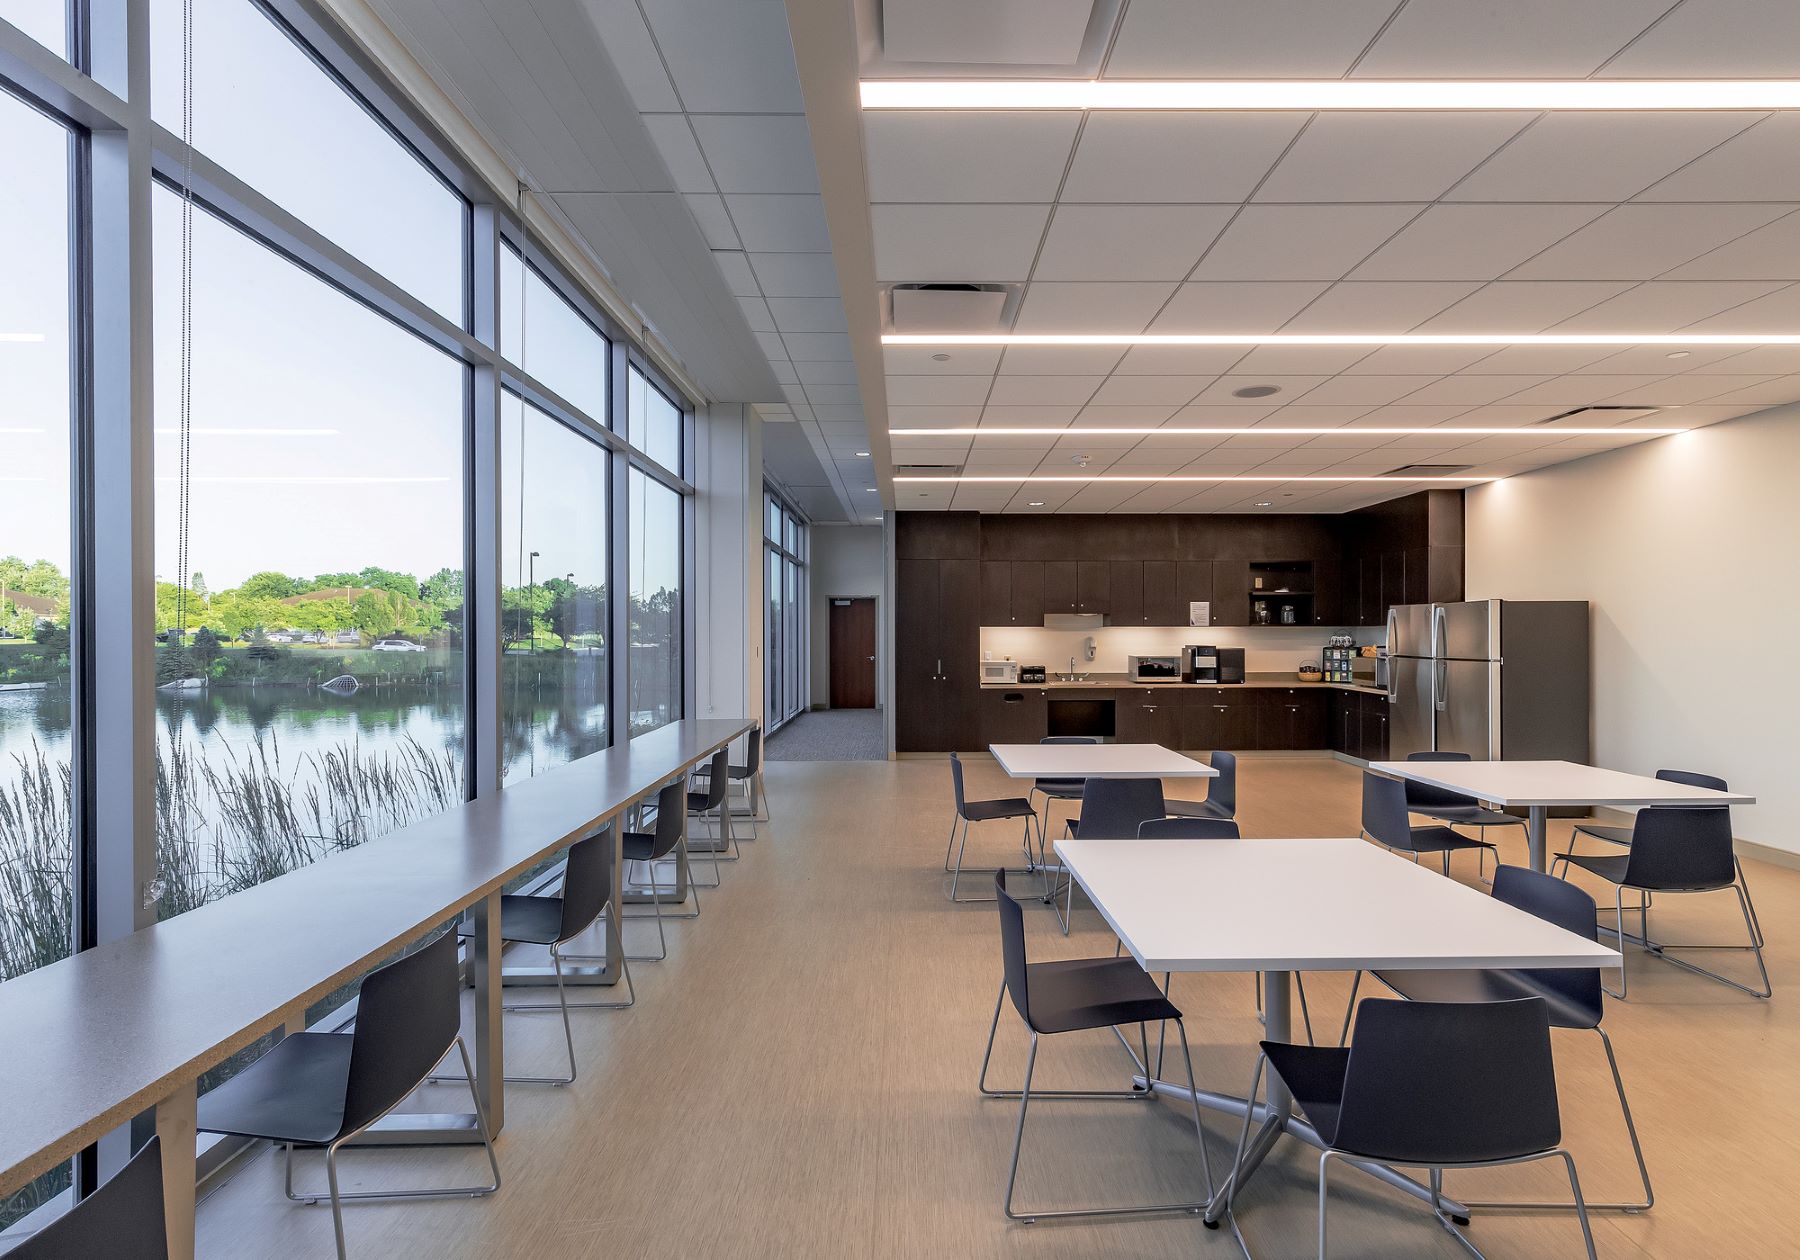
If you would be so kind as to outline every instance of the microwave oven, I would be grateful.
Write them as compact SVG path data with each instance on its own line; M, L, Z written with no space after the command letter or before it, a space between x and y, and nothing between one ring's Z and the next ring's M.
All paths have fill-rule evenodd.
M1158 682L1180 682L1182 678L1182 663L1179 655L1159 655L1155 656L1129 656L1128 661L1128 672L1132 681L1141 683Z
M1020 664L1010 659L1000 661L982 661L981 666L981 683L988 684L1014 685L1019 682Z

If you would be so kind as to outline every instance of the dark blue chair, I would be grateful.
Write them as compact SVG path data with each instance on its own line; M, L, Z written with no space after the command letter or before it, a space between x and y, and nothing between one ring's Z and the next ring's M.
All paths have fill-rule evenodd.
M1050 816L1052 800L1079 801L1082 796L1085 780L1081 778L1040 778L1035 779L1027 797L1028 801L1034 793L1045 797L1039 828L1040 861L1044 858L1045 834ZM1037 741L1042 745L1096 745L1101 741L1095 736L1048 736Z
M1065 834L1076 839L1136 839L1144 822L1165 817L1162 780L1154 778L1135 779L1087 778L1084 783L1080 816L1065 821ZM1064 894L1065 904L1059 914L1064 935L1068 933L1072 911L1073 879L1065 878L1061 886L1051 893L1053 906L1056 891Z
M1660 769L1655 774L1655 779L1723 792L1730 790L1725 779L1703 773L1672 769ZM1632 828L1628 826L1613 826L1594 823L1579 823L1574 828L1574 836L1586 835L1610 843L1623 846L1631 844ZM1652 806L1651 808L1691 808L1686 806Z
M1483 806L1479 800L1465 794L1407 779L1404 786L1410 812L1454 826L1472 826L1480 829L1480 839L1485 840L1486 829L1491 826L1527 826L1525 818ZM1408 754L1406 760L1410 762L1467 762L1472 760L1469 754L1456 752L1422 751Z
M1177 839L1212 840L1241 839L1238 823L1231 819L1189 816L1170 817L1146 820L1139 825L1137 836L1141 839Z
M1561 1146L1560 1118L1549 1032L1548 1002L1542 996L1495 1002L1447 1003L1370 999L1358 1008L1352 1045L1343 1049L1263 1041L1250 1092L1253 1100L1265 1066L1288 1087L1296 1106L1326 1148L1319 1162L1318 1256L1326 1257L1328 1172L1332 1161L1426 1168L1433 1196L1441 1196L1444 1170L1492 1167L1559 1157L1564 1163L1589 1260L1595 1260L1594 1244L1574 1160ZM1438 1222L1476 1256L1481 1254L1441 1205L1433 1209ZM1247 1112L1237 1148L1241 1164L1253 1115ZM1229 1214L1236 1196L1235 1177L1226 1201Z
M1622 856L1561 853L1554 868L1565 875L1572 864L1615 886L1615 927L1601 929L1617 935L1621 944L1635 944L1668 963L1737 989L1762 1000L1772 996L1772 987L1763 955L1764 938L1733 843L1729 808L1724 806L1643 808L1636 816L1627 853ZM1736 893L1750 941L1745 945L1661 942L1651 939L1648 927L1651 894L1702 893L1729 889ZM1670 950L1700 950L1752 951L1763 982L1760 990L1670 954ZM1622 894L1627 887L1639 893L1640 932L1634 936L1623 932L1626 910ZM1627 969L1621 958L1620 989L1611 996L1626 997Z
M1365 835L1390 849L1411 854L1417 862L1421 854L1434 853L1441 855L1443 874L1450 875L1450 853L1473 849L1482 855L1481 873L1485 874L1485 855L1495 847L1484 841L1465 836L1444 825L1412 827L1405 783L1367 770L1363 777L1362 830Z
M1413 1001L1479 1003L1538 996L1546 1000L1550 1027L1594 1032L1605 1050L1643 1188L1643 1199L1634 1202L1587 1204L1589 1209L1640 1211L1650 1209L1654 1200L1649 1174L1611 1041L1601 1024L1604 1011L1600 971L1593 968L1544 968L1519 970L1419 970L1377 971L1376 978L1398 995ZM1584 939L1597 941L1596 904L1586 892L1562 880L1521 866L1499 865L1491 891L1494 899L1536 916ZM1571 1207L1567 1203L1471 1202L1468 1207L1541 1210ZM1353 1011L1361 974L1353 984L1350 1002ZM1352 1010L1346 1010L1344 1033L1348 1032Z
M168 1260L159 1138L153 1136L128 1162L123 1169L56 1220L6 1252L10 1260Z
M1210 765L1218 774L1208 781L1208 791L1205 799L1197 802L1179 798L1166 798L1164 806L1165 813L1172 816L1224 819L1234 819L1237 805L1237 758L1232 752L1215 750L1210 756Z
M1000 919L1003 975L977 1088L985 1097L1018 1098L1020 1102L1004 1204L1007 1218L1028 1223L1039 1219L1201 1211L1213 1196L1213 1182L1198 1101L1190 1099L1206 1195L1194 1202L1133 1206L1023 1211L1014 1208L1014 1194L1028 1104L1032 1098L1143 1099L1146 1093L1135 1088L1113 1091L1061 1090L1031 1091L1040 1036L1137 1025L1148 1057L1147 1025L1171 1020L1177 1025L1191 1094L1196 1082L1181 1012L1132 958L1077 959L1034 963L1028 961L1021 905L1006 890L1006 871L998 871L994 883ZM1017 1091L992 1088L986 1083L1001 1010L1008 997L1031 1035L1023 1084Z
M955 809L943 869L952 875L947 895L952 902L975 902L992 900L988 897L960 898L957 891L969 829L973 823L1015 819L1024 821L1024 844L1028 865L1033 822L1039 817L1027 798L1004 798L976 801L967 801L964 782L964 768L958 754L950 753L950 760ZM1045 896L1049 896L1049 883L1045 879ZM958 827L962 830L960 844L958 840ZM955 859L953 864L950 855L954 849ZM986 872L998 868L979 868Z

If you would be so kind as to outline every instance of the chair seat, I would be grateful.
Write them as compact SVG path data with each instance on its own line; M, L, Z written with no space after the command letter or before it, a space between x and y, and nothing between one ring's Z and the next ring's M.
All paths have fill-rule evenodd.
M1419 970L1379 971L1374 974L1387 986L1409 1000L1442 1003L1476 1003L1506 1001L1536 996L1547 1000L1551 1026L1572 1029L1590 1029L1598 1026L1603 1013L1598 1003L1592 1006L1570 999L1567 995L1535 982L1528 971L1491 970Z
M1150 977L1129 957L1028 963L1030 1023L1034 1031L1047 1034L1181 1018L1181 1014Z
M346 1034L301 1033L290 1035L242 1071L198 1100L197 1125L198 1130L307 1145L326 1145L341 1136L353 1037Z
M969 822L1035 816L1035 810L1025 798L1001 798L989 800L964 802L963 816Z
M1322 1047L1263 1041L1261 1046L1271 1068L1288 1088L1295 1103L1326 1144L1332 1145L1337 1131L1350 1055L1350 1048Z
M1645 885L1627 883L1626 876L1631 859L1629 855L1611 856L1563 853L1560 857L1613 884L1625 887L1644 888ZM1649 887L1649 891L1690 892L1715 890L1730 887L1733 881L1728 879L1694 884L1670 885L1659 884Z
M655 850L656 838L654 834L649 833L621 832L620 851L623 860L645 861L650 859Z
M525 943L550 944L560 939L562 911L561 897L514 895L503 895L501 899L500 936L504 941ZM473 925L465 921L458 924L458 936L471 937L474 933Z
M1180 798L1164 798L1164 810L1167 815L1175 817L1208 818L1231 821L1234 815L1212 800L1193 801Z
M1473 849L1494 849L1495 846L1485 841L1465 836L1444 826L1410 827L1410 844L1406 846L1410 851L1420 853L1435 853Z
M1578 834L1584 834L1606 842L1627 846L1632 843L1632 831L1631 827L1578 824L1573 830Z
M731 765L728 769L728 778L735 780L741 780L750 777L752 772L745 766ZM694 775L700 778L710 778L710 765L696 768Z
M1047 796L1058 799L1079 799L1083 792L1085 781L1080 779L1037 778L1034 782L1034 790Z
M696 813L712 808L709 792L691 791L687 794L687 808L690 813Z
M1472 826L1504 826L1513 825L1524 826L1528 820L1502 811L1490 810L1478 805L1423 809L1418 811L1425 816L1455 825Z

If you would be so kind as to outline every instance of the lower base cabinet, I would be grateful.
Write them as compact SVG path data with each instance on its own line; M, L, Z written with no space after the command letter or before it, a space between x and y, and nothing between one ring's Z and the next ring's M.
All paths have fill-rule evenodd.
M981 690L978 714L980 735L977 748L983 749L994 743L1036 743L1046 735L1048 721L1046 692L1039 688L995 688Z
M1182 715L1193 697L1170 688L1144 687L1114 692L1115 714L1115 739L1121 743L1150 743L1175 748L1182 747Z
M1332 751L1369 761L1384 760L1388 754L1388 706L1385 695L1339 691L1332 693L1326 717L1327 746Z
M1149 686L1078 692L1083 703L1113 705L1112 739L1121 743L1151 743L1189 751L1297 751L1330 750L1375 761L1386 755L1388 710L1384 697L1322 688L1247 687L1183 688ZM956 744L932 751L977 751L996 743L1035 743L1049 734L1049 691L1043 687L981 688L970 722L943 722L938 729L946 738L952 727L968 731Z

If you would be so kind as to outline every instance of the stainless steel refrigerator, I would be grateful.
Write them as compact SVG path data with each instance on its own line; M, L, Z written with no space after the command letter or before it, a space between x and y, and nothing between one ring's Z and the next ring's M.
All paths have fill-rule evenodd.
M1589 606L1585 601L1484 601L1393 606L1387 622L1389 729L1389 757L1396 760L1421 751L1461 752L1477 760L1590 760L1590 710Z

